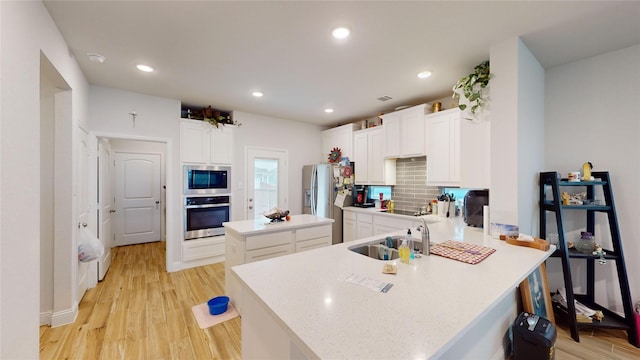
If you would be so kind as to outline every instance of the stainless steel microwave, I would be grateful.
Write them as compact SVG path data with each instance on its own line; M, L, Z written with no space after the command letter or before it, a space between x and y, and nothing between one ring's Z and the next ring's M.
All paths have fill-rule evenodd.
M184 195L203 195L226 194L231 194L231 166L212 166L190 165L184 165L184 172L183 176L184 182Z

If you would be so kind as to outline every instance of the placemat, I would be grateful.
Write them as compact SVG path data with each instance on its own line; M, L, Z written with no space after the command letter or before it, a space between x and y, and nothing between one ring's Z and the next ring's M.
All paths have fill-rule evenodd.
M497 250L495 249L478 245L460 242L458 241L448 240L441 244L435 244L431 246L431 254L437 255L470 264L476 264L482 261Z
M227 311L221 314L217 315L210 315L207 303L203 303L192 307L192 311L196 320L198 324L201 329L205 329L212 326L234 318L239 315L237 311L230 302L228 305Z

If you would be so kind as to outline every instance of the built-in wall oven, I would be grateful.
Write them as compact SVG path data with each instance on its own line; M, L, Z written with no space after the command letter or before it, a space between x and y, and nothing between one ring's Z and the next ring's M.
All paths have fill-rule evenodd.
M224 228L222 224L230 220L230 210L231 208L229 195L216 195L212 196L199 196L185 197L184 212L184 219L185 229L184 236L185 240L214 236L224 234Z
M184 195L203 195L226 194L231 194L231 166L214 166L210 165L206 166L198 165L184 165Z

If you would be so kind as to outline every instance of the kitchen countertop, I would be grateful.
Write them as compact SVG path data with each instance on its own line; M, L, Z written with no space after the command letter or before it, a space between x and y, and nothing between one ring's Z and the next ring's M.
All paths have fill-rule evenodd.
M377 236L258 262L233 267L232 270L246 288L258 297L294 342L310 356L324 359L345 358L396 358L419 359L437 358L453 347L470 328L479 323L485 314L512 295L521 281L536 268L556 249L553 245L547 252L512 245L483 235L482 229L466 227L460 217L451 219L437 218L438 222L429 224L432 242L437 243L452 239L491 247L497 250L480 264L471 265L434 255L414 259L410 265L397 262L398 275L381 274L384 262L349 251L349 247L382 238ZM339 280L351 273L395 284L386 294ZM414 239L420 239L420 232L414 232Z
M282 222L272 223L265 217L249 220L225 222L223 225L226 231L230 230L238 233L241 235L248 235L260 233L264 234L272 232L280 232L284 230L291 230L313 226L330 224L335 223L333 219L326 218L308 214L300 214L296 215L291 215L291 220Z

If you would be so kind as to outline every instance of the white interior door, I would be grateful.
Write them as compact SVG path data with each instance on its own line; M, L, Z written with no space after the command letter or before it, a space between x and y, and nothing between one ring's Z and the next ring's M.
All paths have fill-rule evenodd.
M245 163L247 167L246 173L247 185L246 183L247 194L246 219L253 219L261 217L264 212L274 207L280 208L283 210L288 210L288 152L285 150L254 148L247 148Z
M113 187L114 171L114 163L112 159L112 152L108 140L102 139L98 146L98 170L99 174L98 181L98 200L99 238L104 247L104 255L98 261L98 281L103 280L105 275L109 268L111 261L111 249L114 245L114 237L112 215L116 211L114 205Z
M81 128L79 128L78 135L78 160L77 175L78 179L77 183L78 219L78 232L76 238L79 239L79 231L84 227L88 227L89 217L89 189L88 185L89 155L88 134ZM89 280L88 275L89 264L78 261L77 278L77 299L81 300L88 287Z
M161 181L160 162L160 154L115 153L115 203L116 207L115 220L115 245L119 246L157 241L161 240L160 186Z

